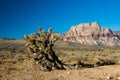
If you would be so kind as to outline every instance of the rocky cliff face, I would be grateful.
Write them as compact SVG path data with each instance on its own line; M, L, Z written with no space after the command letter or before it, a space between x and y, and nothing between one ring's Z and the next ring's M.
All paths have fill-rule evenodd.
M94 23L87 23L81 24L74 26L72 26L70 30L64 35L63 40L63 41L76 42L83 44L90 45L97 45L112 46L120 46L120 42L119 37L115 34L108 28L103 28L96 22L92 22Z

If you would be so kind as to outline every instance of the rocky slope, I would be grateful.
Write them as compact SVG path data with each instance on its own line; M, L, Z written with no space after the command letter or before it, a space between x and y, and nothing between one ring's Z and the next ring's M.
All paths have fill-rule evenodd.
M116 31L114 32L119 38L120 40L120 31Z
M115 34L108 28L102 28L97 22L93 22L91 23L87 23L81 24L74 26L72 26L70 30L64 35L63 40L63 41L76 42L87 45L97 45L112 46L120 46L120 40L117 34Z

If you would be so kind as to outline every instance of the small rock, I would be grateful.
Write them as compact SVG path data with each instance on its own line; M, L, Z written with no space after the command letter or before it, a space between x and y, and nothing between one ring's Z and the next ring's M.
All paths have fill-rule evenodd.
M108 80L112 77L109 76L107 76L107 78Z
M71 72L67 72L68 76L70 73Z
M120 80L120 77L116 78L119 80Z

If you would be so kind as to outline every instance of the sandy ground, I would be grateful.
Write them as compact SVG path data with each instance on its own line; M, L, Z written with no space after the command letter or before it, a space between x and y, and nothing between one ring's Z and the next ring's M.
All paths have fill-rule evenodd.
M58 71L47 72L43 72L43 74L46 80L112 80L112 79L116 80L120 80L120 65L116 65L114 66L106 66L94 68L89 68L74 70L76 69L72 70Z
M23 43L20 41L11 41L13 42L9 41L1 41L0 44L1 45L0 48L1 51L0 52L1 56L0 54L0 80L120 80L120 63L116 65L112 65L104 66L89 68L69 69L71 70L55 70L50 72L40 71L37 67L36 69L34 65L33 67L33 62L30 60L25 58L23 59L22 60L19 56L22 56L22 55L18 55L17 59L19 59L20 58L20 60L18 61L15 60L10 58L10 61L9 58L7 60L6 58L10 56L12 56L7 54L12 53L9 51L12 51L14 53L19 53L19 52L23 54L23 56L24 58L24 54L25 52L23 51L24 47L24 43ZM119 50L116 52L119 57ZM18 52L16 51L14 51L14 49L17 50L15 49L19 50ZM14 54L12 55L14 56L16 55ZM3 61L6 60L8 61ZM12 48L13 50L11 50ZM3 54L4 52L4 56ZM120 61L119 59L118 61Z
M0 68L0 80L120 80L120 65L115 65L103 66L92 68L81 68L77 69L63 70L56 70L49 72L45 71L41 71L37 69L33 68L33 66L26 62L29 62L27 61L23 62L25 63L17 63L13 65L9 65L9 68L8 68L4 66L4 69L1 65Z

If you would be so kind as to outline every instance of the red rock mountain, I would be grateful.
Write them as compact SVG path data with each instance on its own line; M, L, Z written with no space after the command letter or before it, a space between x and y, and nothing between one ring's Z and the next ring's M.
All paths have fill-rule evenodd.
M63 41L76 42L83 44L90 45L97 45L112 46L120 46L120 42L119 37L115 34L108 28L102 28L97 22L93 22L91 23L87 23L81 24L74 26L72 26L70 30L64 35L63 40Z

